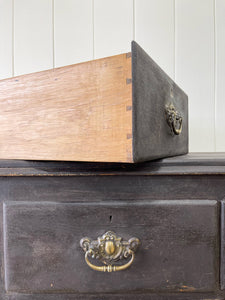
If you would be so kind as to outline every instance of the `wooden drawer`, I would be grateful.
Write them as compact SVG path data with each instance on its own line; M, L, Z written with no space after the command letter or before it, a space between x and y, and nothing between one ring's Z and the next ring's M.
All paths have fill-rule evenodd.
M221 274L221 289L224 290L225 288L225 200L224 200L222 201L221 202L221 268L220 266Z
M159 67L144 51L137 43L132 42L132 52L83 63L26 75L0 81L0 115L1 121L0 140L4 141L0 148L0 159L6 159L85 161L102 162L140 162L162 157L188 153L188 101L187 96Z
M92 294L101 293L160 292L204 292L214 291L218 286L219 267L218 254L219 243L218 232L218 211L217 202L212 200L190 201L186 200L180 201L173 200L165 201L112 202L72 203L6 201L3 209L4 225L4 252L5 288L8 293L17 293L21 294L38 293L88 293ZM109 230L114 232L125 240L135 237L139 238L141 243L131 267L123 271L107 273L92 270L85 262L83 250L80 246L80 240L87 236L94 240ZM97 260L90 258L91 263L98 265Z

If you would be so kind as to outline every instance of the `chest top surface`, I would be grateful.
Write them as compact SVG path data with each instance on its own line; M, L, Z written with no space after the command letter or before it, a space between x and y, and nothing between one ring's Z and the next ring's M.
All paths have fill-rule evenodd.
M116 176L114 175L126 176L145 175L143 176L162 175L201 175L205 174L214 175L218 174L225 175L225 152L223 153L192 153L185 155L168 158L149 162L133 164L121 163L103 163L81 162L71 162L49 161L33 161L11 160L0 160L0 176L99 176L103 175L108 176Z

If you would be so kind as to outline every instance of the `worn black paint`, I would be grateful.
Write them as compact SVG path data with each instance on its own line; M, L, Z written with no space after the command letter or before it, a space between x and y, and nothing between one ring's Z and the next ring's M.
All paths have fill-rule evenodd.
M133 154L134 162L145 161L163 157L188 153L188 97L173 81L149 56L134 40L132 43L132 70L133 116ZM180 112L183 120L183 128L180 135L171 135L171 130L166 121L165 106L171 103L175 106L176 110Z
M0 300L73 300L132 299L145 300L224 299L225 293L220 289L219 274L220 255L219 250L219 227L220 219L219 215L220 201L225 198L225 154L190 154L190 155L133 165L121 164L68 163L50 162L0 161L0 216L3 217L3 201L4 205L5 227L0 221L0 277ZM72 276L68 282L66 278L74 271L72 265L65 274L65 279L60 283L67 285L66 289L58 288L47 291L46 286L39 292L40 284L27 283L31 279L28 275L38 278L38 272L45 272L45 277L53 265L51 261L57 259L62 268L66 269L62 262L65 251L64 261L85 257L83 251L77 246L70 247L72 241L85 235L95 238L107 226L127 238L137 235L146 243L141 234L146 231L151 240L153 250L148 252L147 261L151 262L148 273L147 268L142 262L143 256L140 248L133 266L121 275L129 281L129 276L136 276L132 272L142 263L142 271L151 284L135 289L140 281L133 280L130 285L125 281L124 286L116 285L116 289L108 285L108 291L97 292L92 290L95 280L103 285L101 275L97 275L81 260L80 268L90 283L89 293L80 293L69 285L74 280ZM28 254L26 263L25 256L18 259L19 244L24 254L32 238L35 245L40 237L41 226L45 226L47 235L46 245L55 242L63 245L55 250L63 250L59 259L58 254L54 252L51 258L42 253L46 264L40 258L32 265ZM5 251L7 239L12 244L8 249L11 255L15 250L14 263L25 261L25 266L21 270L21 275L6 284L5 279L5 267L13 268L12 260L4 258L3 230L5 234ZM88 219L78 214L81 206L88 217L90 211L96 210L91 224L96 217L96 226L88 226ZM166 286L162 274L162 266L166 266L164 271L172 277L174 285ZM39 213L31 215L30 209L36 205L40 206ZM177 268L184 269L184 275L173 271ZM105 275L114 277L112 283L118 280L115 273ZM22 283L27 291L18 290ZM223 271L224 259L222 258L220 271ZM163 263L158 257L161 248ZM136 226L142 220L146 226ZM181 280L182 276L186 276L187 284ZM169 250L169 240L174 242ZM90 279L88 274L89 270L93 274ZM53 206L56 213L50 213ZM51 246L45 252L51 253ZM31 273L36 266L37 273ZM152 260L151 254L158 259ZM176 264L175 257L181 263ZM34 229L34 234L27 234ZM104 211L102 218L99 212ZM141 212L141 204L145 209ZM73 228L76 221L77 229ZM29 228L28 224L36 225ZM59 271L55 276L61 276ZM87 227L83 225L87 220ZM82 223L82 230L78 229ZM9 291L5 291L5 284ZM191 290L191 286L198 290ZM200 254L201 258L195 261ZM170 257L165 257L167 252Z
M218 242L217 201L164 201L148 202L141 201L133 203L121 202L89 203L73 203L5 202L4 208L6 255L6 291L23 292L43 292L54 291L58 292L91 293L138 291L178 291L182 290L191 291L213 291L217 288L218 277L217 246ZM83 250L79 246L80 239L87 236L95 240L99 236L110 229L126 240L134 236L140 239L141 245L133 264L127 271L107 274L91 270L85 263ZM109 220L109 215L113 216L113 222Z

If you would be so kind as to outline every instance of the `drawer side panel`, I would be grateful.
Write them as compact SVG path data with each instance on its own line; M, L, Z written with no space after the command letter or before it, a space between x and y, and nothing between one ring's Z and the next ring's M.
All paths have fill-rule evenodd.
M0 138L3 142L0 148L0 159L7 159L83 161L104 162L132 162L132 86L130 82L131 76L131 57L127 53L110 57L73 65L16 77L0 81L0 111L1 125Z

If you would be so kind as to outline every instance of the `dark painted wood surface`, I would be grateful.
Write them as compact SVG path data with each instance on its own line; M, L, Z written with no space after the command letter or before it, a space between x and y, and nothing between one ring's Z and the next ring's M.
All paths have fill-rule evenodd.
M133 84L132 88L133 98L133 107L132 111L133 115L133 156L135 162L152 160L161 157L166 157L174 155L185 154L188 152L188 97L175 83L149 56L136 42L132 42L132 80ZM174 106L176 111L180 113L182 117L182 130L179 135L171 134L171 130L167 123L166 116L166 106L171 104Z
M135 293L129 294L131 293L121 294L111 294L82 294L78 295L70 294L62 294L58 295L54 294L33 294L32 296L28 294L7 294L4 299L5 300L59 300L87 300L85 299L92 300L224 300L224 297L222 293L218 294L200 293L185 293L173 294L175 293L167 294L157 294L153 293L153 294L146 293L146 294Z
M120 202L70 204L26 202L5 202L4 207L5 275L7 291L22 292L88 292L93 293L139 291L149 290L158 291L214 291L218 285L218 228L217 201L155 201L150 203L140 202L131 204ZM133 264L128 270L107 274L91 270L84 261L84 254L79 244L80 239L87 236L96 239L108 230L113 231L126 240L134 236L139 238L142 243Z
M221 274L221 287L224 291L225 287L225 201L224 199L221 203L221 268L220 266Z
M54 176L85 176L108 175L106 176L115 175L130 176L162 175L208 175L225 174L225 153L192 153L185 155L177 156L160 160L149 162L133 164L119 163L100 163L78 162L32 161L10 160L0 160L0 176Z
M10 235L5 234L5 242L11 238L11 242L16 246L21 240L13 240L13 236L24 231L23 237L27 242L20 245L24 250L29 243L29 237L26 233L32 232L33 238L39 236L40 224L35 234L35 229L30 226L24 227L21 222L23 214L19 215L19 209L14 211L15 219L11 218L11 225L7 228L0 221L0 299L7 300L76 300L123 299L154 300L175 299L179 300L202 299L208 300L225 299L225 293L219 287L219 270L220 256L218 252L219 242L219 231L216 237L212 229L220 220L215 208L214 200L218 200L218 210L220 210L220 200L225 199L225 154L193 154L130 166L125 164L104 164L14 161L0 161L0 215L3 216L2 203L6 204L4 213L6 217L7 205L18 208L22 204L27 207L27 220L28 224L47 223L42 221L37 223L41 214L45 220L51 209L47 207L63 207L63 203L74 207L80 205L84 207L101 207L107 210L123 206L128 226L122 227L124 232L120 232L121 224L113 228L116 232L127 237L135 235L135 217L132 224L133 207L137 206L142 203L148 208L145 213L151 214L150 206L154 204L168 203L167 208L172 207L174 203L178 203L178 210L159 219L156 212L151 218L146 218L148 226L142 227L155 239L154 246L161 244L164 257L166 250L170 258L169 262L163 262L166 267L164 272L181 267L190 272L190 267L186 259L180 264L176 264L175 261L183 257L186 249L182 252L182 245L186 245L190 252L184 255L193 262L196 257L192 251L199 246L202 253L204 244L207 256L202 256L196 264L201 263L201 268L191 269L193 278L188 277L188 281L198 277L192 286L199 288L203 284L204 290L191 291L180 288L180 285L167 287L162 284L165 277L156 274L162 271L163 263L158 259L160 269L155 267L157 260L152 262L149 272L154 268L154 275L150 278L157 277L159 286L154 290L153 286L130 293L128 289L121 292L77 294L72 290L68 291L56 290L44 291L40 294L31 294L27 292L5 292L5 266L9 265L10 260L4 259L4 250L3 229L5 233L10 228ZM65 225L63 229L59 223L55 222L55 227L51 226L54 222L52 214L49 214L49 225L47 231L55 231L56 236L50 235L49 243L56 241L58 231L68 237L69 244L63 243L63 247L68 246L66 250L68 260L72 258L72 251L69 246L77 230L73 230L66 222L74 224L76 218L71 217L79 212L74 209L70 209L63 215L56 208L58 219ZM213 254L215 258L214 275L210 272L206 274L202 268L209 268L208 260ZM35 206L37 201L41 207L45 207L34 218L29 215L29 208ZM97 231L102 233L103 229L97 226L89 233L85 231L81 233L95 239ZM90 269L92 276L87 280L92 286L96 278L95 272ZM154 250L147 257L151 260L151 254L159 258L159 251ZM211 284L204 286L205 279L200 280L201 276L206 276L206 282L210 277ZM185 225L178 230L175 226L179 219L180 224L185 221ZM167 241L173 241L172 249L166 242L166 231L168 234ZM129 273L137 267L137 259L129 270ZM176 239L173 232L180 232L180 239ZM38 271L42 270L41 263L35 262L34 266L39 266ZM20 273L30 279L24 268ZM160 229L164 231L162 236L156 234ZM84 252L80 249L79 255L84 259ZM206 292L207 288L215 291L211 293ZM88 266L82 261L86 270L89 271ZM136 258L140 260L141 249ZM209 237L214 235L215 239L210 241ZM190 205L184 205L188 198ZM183 220L178 214L179 209L182 217L183 210ZM49 269L45 268L43 272L48 273ZM31 281L30 289L35 288ZM203 215L207 217L206 225ZM179 280L182 276L172 278ZM179 284L187 285L180 280ZM214 204L207 206L205 202ZM28 264L30 257L26 255ZM129 281L124 270L124 276ZM10 247L11 254L14 247ZM16 219L20 221L17 226ZM160 208L165 209L163 204ZM73 271L72 265L69 270ZM66 213L70 214L69 219ZM205 199L213 200L209 202ZM190 230L188 235L188 225ZM150 227L154 227L153 232ZM32 270L30 265L28 270ZM171 263L172 259L176 260Z

